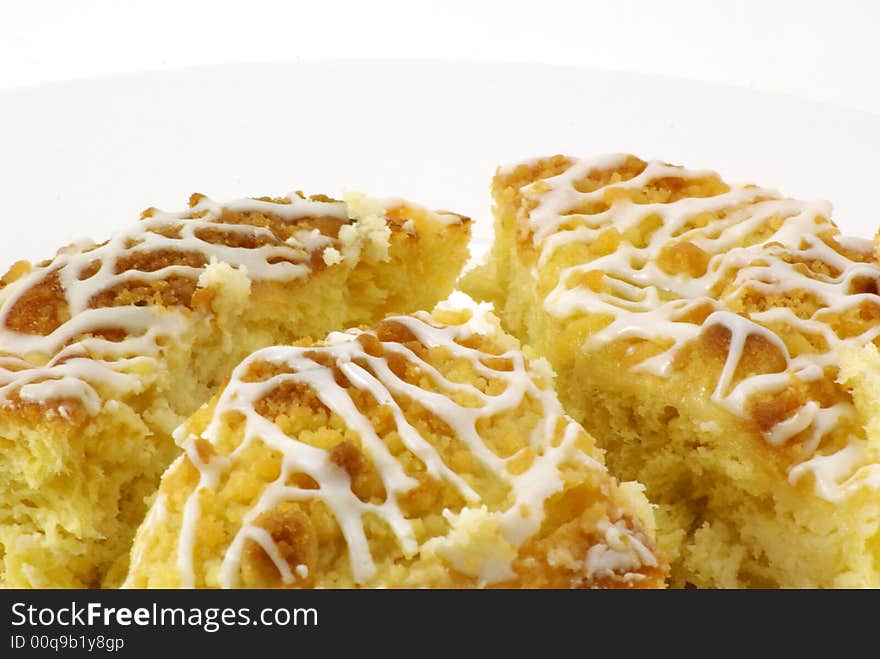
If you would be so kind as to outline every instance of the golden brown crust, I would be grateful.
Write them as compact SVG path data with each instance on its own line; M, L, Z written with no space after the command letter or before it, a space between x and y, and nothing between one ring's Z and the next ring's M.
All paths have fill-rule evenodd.
M319 547L317 533L309 515L297 503L285 502L276 507L263 513L257 518L255 525L265 529L269 534L282 559L292 572L299 568L301 578L306 584L311 581L309 574L317 568ZM243 576L246 582L256 587L275 588L282 586L281 575L275 563L260 544L252 540L247 543L242 561Z

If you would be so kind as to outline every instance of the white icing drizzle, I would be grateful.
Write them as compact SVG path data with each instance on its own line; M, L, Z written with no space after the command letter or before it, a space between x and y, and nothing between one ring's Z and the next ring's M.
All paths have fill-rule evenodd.
M289 222L314 217L359 222L359 216L344 202L312 201L293 193L282 203L252 199L242 199L222 204L203 197L190 209L177 213L154 211L151 216L120 232L101 246L81 244L62 249L50 263L36 268L0 292L0 408L17 398L27 402L42 402L72 399L80 402L91 416L97 413L108 388L116 398L141 391L151 362L161 353L162 338L177 336L187 328L187 310L181 307L121 306L90 308L95 296L130 282L150 284L174 276L198 281L205 268L174 264L151 272L124 268L125 257L169 251L192 254L203 258L205 263L220 261L243 270L251 280L291 281L309 275L311 253L341 247L339 240L321 234L317 229L296 231L286 242L269 229L252 225L224 222L224 212L261 213ZM58 277L71 318L47 335L14 331L7 323L17 303L31 290L52 275ZM207 241L205 230L262 241L257 247L237 247ZM92 334L110 329L123 332L123 341L112 341ZM375 211L370 218L373 228L377 223ZM38 356L36 365L28 355Z
M181 575L181 588L192 588L195 584L192 576L193 572L192 568L194 545L194 535L200 515L200 506L198 495L201 490L212 489L218 484L222 470L229 467L229 459L222 456L215 456L207 463L202 460L196 444L192 441L185 444L185 455L198 470L200 475L200 479L195 491L195 495L188 498L183 511L181 538L187 540L181 542L178 549L177 564L178 571ZM258 536L254 540L261 541ZM194 440L194 436L189 439Z
M540 388L529 363L519 350L510 349L499 356L513 365L511 370L497 370L486 365L487 354L461 344L489 323L479 317L461 325L438 326L429 314L388 318L408 329L425 347L445 346L455 359L467 359L477 373L490 381L504 381L504 390L491 396L473 385L452 381L401 343L382 341L383 357L369 354L357 337L376 333L359 330L332 333L322 345L307 347L272 347L256 352L239 365L219 396L209 424L201 434L202 440L217 444L227 415L234 412L244 418L242 440L227 457L204 463L194 449L196 437L186 439L187 453L178 460L190 460L202 476L185 504L176 560L182 585L196 582L192 558L198 532L198 498L200 490L220 487L243 451L257 442L281 455L281 474L262 491L225 548L219 574L220 586L233 587L239 585L242 555L246 541L257 541L277 567L285 584L308 575L307 566L286 566L271 538L257 523L260 515L286 501L322 500L333 514L347 543L352 574L357 583L367 583L377 573L364 527L364 515L373 514L388 524L406 558L435 553L452 557L455 551L436 537L419 545L411 523L398 506L398 499L419 484L406 473L330 368L322 364L332 363L350 387L366 392L392 412L398 435L408 450L421 460L428 474L455 487L467 504L462 510L481 510L501 536L500 545L517 548L539 531L547 499L564 488L560 469L565 463L604 472L603 466L575 445L585 431L565 415L552 389ZM293 383L310 387L327 408L358 434L361 446L381 478L387 496L381 503L363 502L353 493L349 475L330 460L330 452L287 436L277 425L257 412L257 403L279 386ZM511 488L504 510L487 511L477 492L445 463L434 447L408 421L398 401L413 399L448 425L482 465ZM515 410L527 400L537 401L544 418L530 430L529 446L507 458L498 456L476 430L479 420ZM489 548L484 564L475 575L485 584L513 576L509 555ZM399 378L388 365L388 354L404 358L434 384L430 391ZM263 381L248 381L247 375L258 362L273 365L275 374ZM535 456L529 468L515 476L508 467L529 449ZM294 474L308 474L317 484L317 489L302 489L289 483ZM445 511L446 520L452 520L462 512ZM507 556L508 565L499 564L499 556ZM455 395L467 405L453 401ZM149 533L149 523L140 533Z
M688 170L653 160L631 180L611 182L591 192L579 192L574 185L592 172L622 169L629 155L614 154L572 161L562 173L526 186L521 193L536 204L526 219L538 254L537 267L543 266L559 249L574 243L591 243L612 226L621 236L652 215L663 221L642 247L623 239L613 252L563 270L543 305L548 313L561 318L580 313L607 314L613 321L587 339L586 348L595 349L615 340L634 338L670 343L668 348L635 366L634 370L668 377L676 354L711 325L721 325L730 331L730 350L711 399L739 417L749 418L747 403L754 395L781 392L796 378L806 382L834 376L840 349L847 345L863 345L880 335L880 322L857 336L840 337L826 321L831 314L843 314L866 302L880 306L880 295L849 292L856 277L880 281L880 268L876 263L851 260L828 245L818 235L833 229L830 204L781 198L774 190L736 184L723 193L703 198L688 197L669 203L637 203L619 197L604 211L581 214L580 208L600 208L608 188L637 190L664 177L687 181L716 175L712 172ZM814 475L816 495L832 501L841 500L861 486L880 487L880 470L864 447L865 439L852 435L843 449L823 455L823 441L854 411L851 402L843 401L824 407L817 401L810 401L764 434L768 443L780 447L798 435L803 446L802 460L788 472L792 484L808 473ZM737 313L732 304L749 290L762 295L781 295L804 290L818 301L819 309L808 318L799 317L792 309L782 307ZM779 351L788 364L782 372L756 374L733 382L749 336L760 336ZM657 262L663 247L687 240L710 256L705 274L695 277L665 272ZM801 334L820 338L827 348L793 355L771 324L787 326ZM783 219L781 226L757 243L742 248L743 239L768 225L772 217ZM603 287L598 292L578 283L578 276L590 271L601 271ZM681 320L689 311L707 305L714 310L701 325ZM869 240L837 237L844 248L870 252ZM803 263L813 261L829 264L839 275L806 272ZM691 223L701 213L722 211L722 215L703 228ZM500 176L513 174L516 164L499 170Z
M642 580L645 576L635 571L644 565L657 566L656 558L649 548L634 534L630 530L622 519L612 524L602 519L598 526L604 540L589 549L585 558L585 567L588 578L599 577L609 577L617 573L623 573L624 580L632 582Z

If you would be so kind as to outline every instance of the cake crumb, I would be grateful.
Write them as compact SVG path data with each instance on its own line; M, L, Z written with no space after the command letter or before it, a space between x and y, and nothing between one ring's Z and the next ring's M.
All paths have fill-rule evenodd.
M511 564L516 555L516 549L503 537L499 515L488 512L488 508L484 505L479 508L464 508L457 514L447 509L443 511L443 517L451 524L446 536L434 538L423 545L423 551L437 554L447 561L453 568L466 575L478 578L483 585L500 582L516 577Z
M380 261L389 261L389 253L391 230L387 223L385 209L381 202L360 192L348 190L343 197L347 205L349 218L354 219L354 223L342 226L339 231L339 238L342 248L342 253L345 260L353 263L359 259L363 251L369 259Z
M198 281L198 288L213 288L221 292L220 299L215 301L214 306L222 306L224 311L229 311L235 308L242 308L250 297L251 287L251 281L248 276L246 267L242 265L237 268L223 261L219 261L212 256L210 262L199 276Z
M323 252L323 260L326 265L331 266L339 263L343 261L342 253L337 249L333 247L326 247Z

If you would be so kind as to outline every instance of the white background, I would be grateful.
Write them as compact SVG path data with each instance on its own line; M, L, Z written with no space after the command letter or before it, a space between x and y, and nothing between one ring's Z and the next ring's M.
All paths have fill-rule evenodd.
M198 0L0 0L0 194L5 200L0 225L22 228L16 241L0 241L0 271L17 258L38 259L71 239L105 236L147 206L176 210L194 189L222 199L300 189L338 194L345 185L380 195L398 195L470 215L489 231L487 183L497 164L541 154L622 151L717 170L730 181L758 181L798 198L833 200L834 217L844 231L868 238L876 233L876 155L880 150L880 1L794 2L585 0L408 2L320 0L309 2ZM492 233L476 234L486 246Z
M441 2L387 0L287 2L268 0L66 0L0 0L0 89L116 73L222 63L340 58L420 58L450 60L470 59L561 64L675 76L788 94L879 113L880 3L871 0L803 1L624 0L588 1L566 0L449 0Z

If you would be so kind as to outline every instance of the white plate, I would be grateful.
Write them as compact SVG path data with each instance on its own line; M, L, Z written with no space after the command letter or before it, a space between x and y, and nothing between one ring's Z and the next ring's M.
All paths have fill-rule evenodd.
M458 211L478 219L477 243L488 244L489 180L498 163L557 152L584 155L608 151L631 151L642 157L716 169L731 180L753 180L795 196L833 200L837 222L848 232L869 237L877 228L876 157L880 152L880 117L798 99L688 81L601 71L519 64L339 61L239 65L133 75L30 88L0 94L0 271L19 258L38 259L52 255L57 247L80 237L102 238L152 204L170 210L183 208L190 192L199 191L218 199L301 190L334 194L349 186L379 195L404 196L431 206Z

